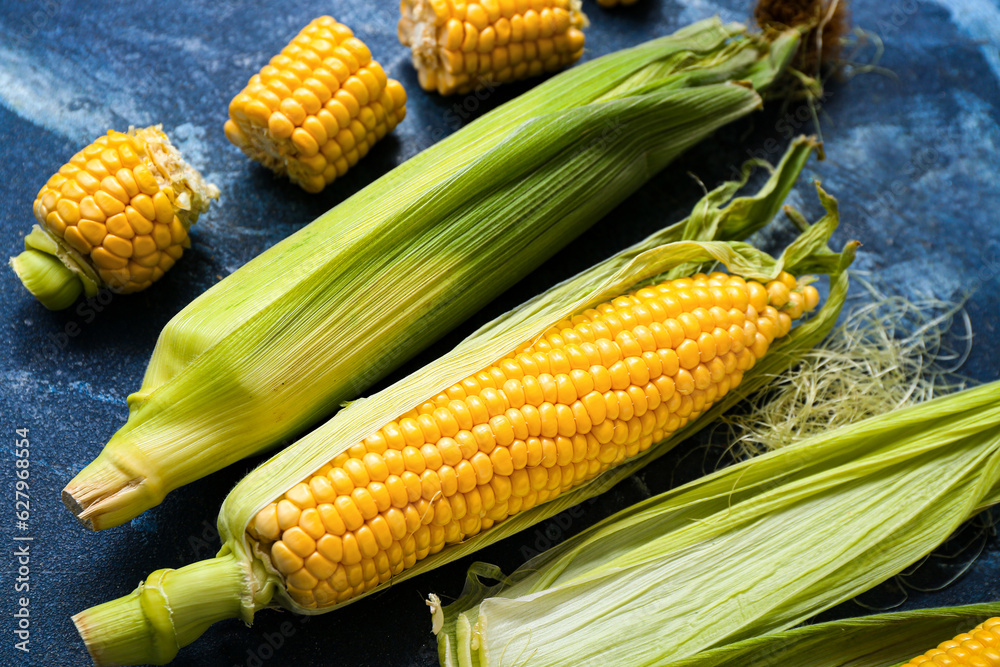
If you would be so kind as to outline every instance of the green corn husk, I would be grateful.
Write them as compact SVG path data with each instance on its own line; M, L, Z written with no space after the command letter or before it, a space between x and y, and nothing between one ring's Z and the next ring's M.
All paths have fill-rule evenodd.
M129 397L129 418L96 458L64 488L63 501L86 526L94 530L116 526L159 504L169 491L295 436L410 357L506 289L613 208L688 147L763 105L760 95L784 70L799 44L798 32L786 31L769 42L737 25L707 19L671 35L595 60L561 74L490 113L392 171L214 286L171 320L161 334L140 389Z
M724 658L703 664L699 653L721 647L793 626L893 576L934 549L967 518L1000 499L1000 383L993 383L842 427L730 467L626 509L526 563L508 579L487 564L473 564L464 596L443 610L443 631L438 634L441 663L464 667L503 664L557 665L614 663L616 656L629 655L629 665L757 664ZM480 582L481 576L504 581L492 588Z
M690 658L664 663L663 667L727 667L731 665L752 665L756 667L880 667L898 666L942 642L969 631L984 620L1000 615L1000 602L882 614L805 626L761 636L698 653Z
M749 166L740 182L726 183L706 195L687 218L550 290L481 328L442 358L370 398L354 402L329 421L249 474L226 498L217 524L224 543L218 557L179 569L155 573L131 595L86 610L73 618L97 664L128 664L168 660L178 648L192 640L191 632L177 632L157 620L168 615L175 627L208 627L203 610L210 607L215 620L238 616L250 623L256 610L278 605L305 614L323 613L344 605L309 610L296 604L283 588L281 577L247 538L246 528L259 510L343 451L394 418L543 332L553 323L651 280L689 274L706 263L721 261L732 271L751 278L771 279L781 271L831 274L831 291L825 305L812 318L772 345L771 351L744 375L743 382L697 419L670 438L574 490L499 523L487 531L428 557L368 594L475 551L598 494L669 449L778 372L794 364L800 353L816 344L833 326L847 293L846 269L853 257L855 242L837 255L824 245L838 223L836 201L817 188L828 214L805 231L777 261L745 243L716 241L712 239L749 235L773 218L816 144L805 138L797 140L760 191L755 196L731 199L748 177ZM204 579L207 568L229 574L216 575L219 584L200 589L184 582ZM243 593L234 597L230 582L243 578Z

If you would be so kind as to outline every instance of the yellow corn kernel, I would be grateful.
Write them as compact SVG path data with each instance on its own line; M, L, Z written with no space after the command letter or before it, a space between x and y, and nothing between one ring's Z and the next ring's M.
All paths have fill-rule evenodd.
M531 2L487 0L471 0L466 3L428 3L421 0L402 0L398 33L401 43L411 48L412 61L422 87L446 95L468 92L485 86L512 81L560 69L574 62L582 55L586 18L579 9L579 3L562 0L535 0Z
M296 600L309 608L336 604L373 588L393 566L397 572L442 549L579 485L668 437L740 383L744 372L766 351L772 339L787 333L792 315L770 304L771 296L800 304L796 317L819 301L815 288L781 277L767 286L719 273L668 281L615 299L558 324L533 344L525 345L492 366L463 380L356 444L259 512L247 533L270 558ZM344 580L345 573L351 588L347 596Z
M251 158L280 174L287 174L292 181L309 192L319 192L340 176L404 118L406 95L398 81L387 78L380 65L372 59L368 47L354 36L351 30L327 15L312 21L276 56L250 79L246 87L231 101L225 131L227 138Z
M219 197L217 188L204 182L198 172L186 164L158 126L121 133L111 130L72 159L39 191L33 207L37 221L60 245L76 251L67 261L76 261L78 269L91 278L98 288L104 286L120 293L136 292L146 288L189 247L188 229L207 208L210 200ZM156 222L165 222L166 237L159 238ZM127 260L133 256L145 258L142 263L133 264ZM158 274L145 270L145 266L163 267Z
M943 665L958 667L1000 667L1000 617L994 617L983 622L967 633L961 634L945 642L906 663L903 667L939 667Z

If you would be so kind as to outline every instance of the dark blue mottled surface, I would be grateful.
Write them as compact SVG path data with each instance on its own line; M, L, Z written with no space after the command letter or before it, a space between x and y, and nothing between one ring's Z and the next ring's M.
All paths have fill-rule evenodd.
M422 93L395 34L396 2L214 2L90 2L2 0L0 9L0 248L15 255L32 221L30 206L37 190L65 159L109 127L162 123L189 159L223 190L223 199L195 227L193 248L166 278L143 294L86 309L49 314L22 290L10 270L0 271L4 350L0 391L3 421L0 526L0 663L25 664L28 656L13 650L13 533L31 534L31 665L78 665L88 661L69 619L76 611L126 593L151 571L215 554L214 513L228 490L255 461L240 464L174 493L161 506L123 527L97 534L85 532L59 502L58 491L93 456L126 416L124 397L137 386L160 327L189 300L250 258L462 123L461 100L445 100ZM833 86L822 115L828 160L806 169L841 200L844 223L839 242L853 236L865 242L857 266L879 272L886 286L949 298L976 287L968 307L977 334L966 372L983 381L1000 377L997 335L1000 277L1000 188L997 184L1000 136L1000 7L988 0L891 0L856 4L855 21L885 40L884 73L869 74ZM385 67L410 93L407 120L356 168L321 196L307 195L246 160L221 133L228 102L250 75L311 18L328 12L355 28ZM435 665L435 650L423 597L429 592L458 595L468 559L393 588L336 613L304 621L288 614L262 612L252 630L233 620L216 626L176 659L183 665L285 664ZM772 109L721 133L657 178L588 234L409 367L431 359L479 323L684 214L700 193L688 170L713 185L750 154L776 159L798 121L795 109ZM588 33L588 58L643 41L714 13L742 21L750 8L737 0L642 0L630 10L607 12L584 0L593 23ZM703 468L703 454L684 456L681 449L571 517L562 516L478 555L511 570L523 560L523 548L559 538ZM935 594L910 593L909 607L1000 599L1000 543L991 537L971 570L955 584ZM13 515L13 440L15 427L31 429L31 527L16 532ZM523 85L496 91L485 103L469 100L474 116L518 93ZM814 215L818 207L804 178L792 202ZM924 571L931 583L947 579L946 567ZM283 629L295 635L268 649ZM837 614L864 613L849 602Z

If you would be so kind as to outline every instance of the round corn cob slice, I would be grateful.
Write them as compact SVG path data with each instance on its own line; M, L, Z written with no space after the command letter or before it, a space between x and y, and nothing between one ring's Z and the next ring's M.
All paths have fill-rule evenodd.
M1000 667L1000 618L991 618L978 625L968 633L961 634L945 642L906 663L903 667Z
M465 93L484 86L513 81L560 69L578 60L583 52L586 19L577 0L402 0L398 34L401 43L411 48L412 60L422 88L445 95Z
M327 15L312 21L277 55L248 81L247 86L231 101L225 131L227 138L250 157L281 175L287 174L292 181L308 192L319 192L348 170L405 117L406 94L400 82L388 78L365 44L354 36L352 30Z
M766 285L721 273L666 281L617 298L560 323L495 364L453 386L354 445L261 510L247 529L252 544L283 578L289 596L303 607L319 608L337 604L370 590L423 558L576 487L659 442L711 407L714 402L740 383L744 373L766 353L773 339L788 334L793 320L818 305L819 293L786 273Z
M11 266L28 289L49 309L67 308L83 292L92 297L103 286L121 294L143 290L161 277L191 245L187 230L219 195L218 188L205 182L197 170L186 163L159 125L122 133L111 130L71 158L40 190L32 207L38 224L25 240L26 251L11 261Z

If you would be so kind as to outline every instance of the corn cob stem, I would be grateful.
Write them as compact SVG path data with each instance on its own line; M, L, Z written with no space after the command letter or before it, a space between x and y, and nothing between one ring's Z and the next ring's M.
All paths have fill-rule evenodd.
M72 620L84 641L93 660L97 665L164 664L176 657L178 649L199 636L212 624L230 618L243 618L249 622L250 612L244 606L244 600L253 599L252 578L243 560L230 553L222 556L192 564L177 570L165 569L155 571L129 595L94 607L75 615Z
M62 310L73 304L83 291L83 284L77 274L53 255L41 252L32 248L24 251L19 255L10 259L10 265L27 290L47 308L51 310Z
M758 93L778 76L798 44L796 32L765 45L739 28L708 21L662 39L593 61L552 79L489 114L401 166L215 286L171 321L160 337L141 389L129 398L129 422L112 437L97 461L75 477L64 490L67 505L92 529L113 527L155 505L171 490L297 434L439 336L510 285L607 212L681 152L722 125L750 113L762 103ZM751 81L755 89L729 81Z
M45 227L35 225L24 241L26 250L19 256L11 259L10 264L27 289L44 305L51 310L59 310L70 306L81 292L89 297L96 296L102 284L101 278L83 255L60 241L57 235ZM70 294L75 295L69 300Z

